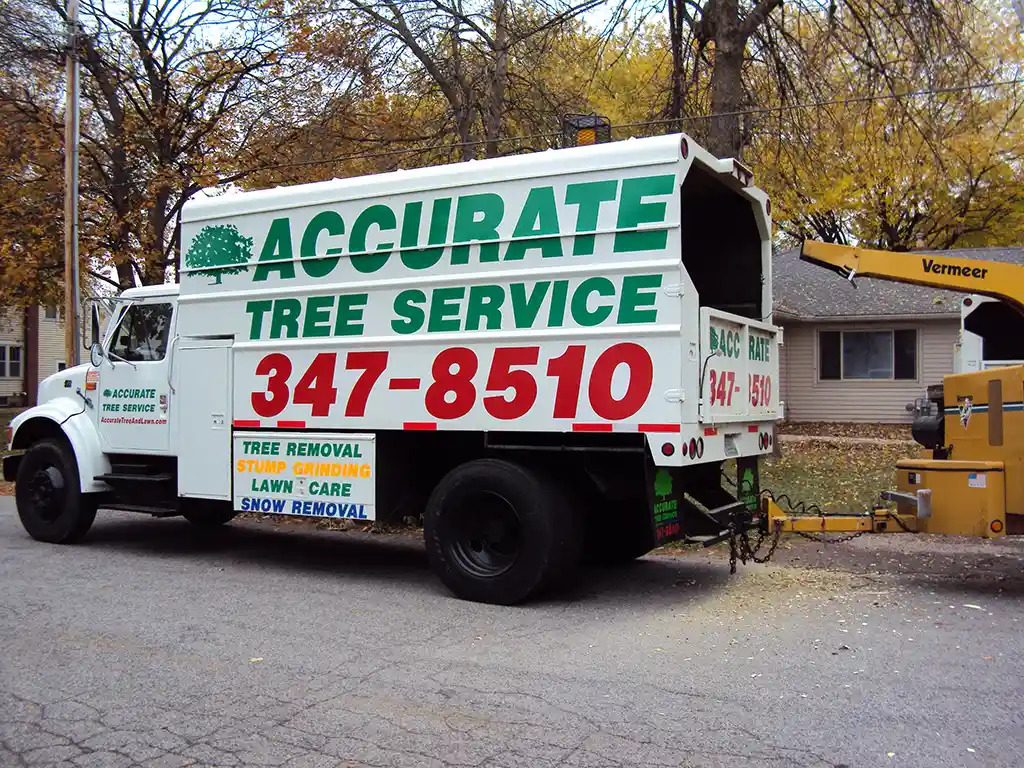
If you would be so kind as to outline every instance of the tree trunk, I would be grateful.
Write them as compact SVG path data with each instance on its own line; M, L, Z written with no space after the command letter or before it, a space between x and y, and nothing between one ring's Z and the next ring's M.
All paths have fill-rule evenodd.
M503 114L504 100L508 69L508 60L507 7L506 0L495 0L494 9L495 37L494 64L489 85L488 101L484 123L484 135L486 142L486 158L496 157L499 153L499 141Z
M682 44L682 35L684 12L683 0L669 0L668 8L669 12L670 42L672 57L672 71L670 100L668 117L673 120L678 120L682 117L683 107L683 84L685 77ZM674 125L672 129L681 130L681 125Z
M743 108L743 91L742 72L745 50L745 41L740 28L738 0L717 0L714 10L716 14L715 24L716 32L713 70L711 80L711 113L719 116L711 118L708 150L719 157L731 157L740 159L742 155L742 136L739 114L734 114Z

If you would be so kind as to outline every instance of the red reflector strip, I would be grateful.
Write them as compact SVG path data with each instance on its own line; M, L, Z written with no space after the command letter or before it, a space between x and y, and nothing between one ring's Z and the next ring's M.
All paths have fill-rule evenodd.
M677 424L645 424L641 423L638 427L639 432L668 433L676 433L681 432L681 425Z
M757 433L758 431L758 426L756 425L749 425L748 428L748 432L751 433Z
M389 381L389 390L418 390L421 385L421 379L417 378L394 378Z
M251 428L260 428L261 424L259 420L233 420L233 427L238 428L246 429Z
M708 427L704 429L704 436L716 436L718 432L717 428L712 427Z
M596 432L601 433L613 431L613 425L610 423L574 423L572 426L572 432Z
M403 429L411 431L435 431L437 428L437 422L404 422Z
M306 421L301 421L279 420L276 427L284 429L290 428L295 429L306 429Z

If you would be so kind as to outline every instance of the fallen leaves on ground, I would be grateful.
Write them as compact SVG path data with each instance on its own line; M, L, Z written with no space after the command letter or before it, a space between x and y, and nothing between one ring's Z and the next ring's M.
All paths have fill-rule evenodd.
M914 452L899 444L857 444L828 442L802 441L785 445L781 458L769 457L761 462L760 477L761 489L770 491L776 499L785 494L794 504L815 505L825 512L860 512L871 509L877 501L880 491L894 488L896 460L914 456ZM734 478L734 467L727 467L726 474Z
M836 437L882 439L891 440L912 440L910 424L833 423L827 422L787 422L778 426L779 434Z
M14 417L21 412L21 409L11 408L0 409L0 432L2 443L0 446L0 457L6 456L7 438L7 428ZM10 483L0 479L0 496L14 496L14 483Z

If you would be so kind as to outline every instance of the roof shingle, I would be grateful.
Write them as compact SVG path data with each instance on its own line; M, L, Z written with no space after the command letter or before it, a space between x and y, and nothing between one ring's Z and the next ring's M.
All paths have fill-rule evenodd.
M959 316L962 293L891 282L875 278L856 278L856 288L832 271L799 259L800 248L777 251L773 255L774 312L805 319L850 317L855 318L905 316L922 317ZM1024 264L1024 247L1010 248L980 248L943 251L941 255ZM938 253L933 251L917 251L908 253L894 253L892 258L917 258Z

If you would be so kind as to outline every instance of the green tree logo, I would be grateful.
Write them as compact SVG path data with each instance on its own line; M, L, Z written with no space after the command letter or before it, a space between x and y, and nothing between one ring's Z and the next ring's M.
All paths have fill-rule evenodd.
M223 275L243 272L252 257L253 239L242 236L236 227L232 225L204 226L193 239L185 257L185 268L203 268L220 267L220 269L204 269L215 278L212 284L221 284Z
M673 491L673 481L670 472L664 469L659 469L656 475L654 491L657 497L662 498L670 496Z
M755 510L757 506L757 497L754 490L754 474L752 469L746 468L743 472L740 488L741 499L751 511Z

